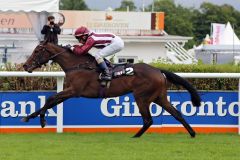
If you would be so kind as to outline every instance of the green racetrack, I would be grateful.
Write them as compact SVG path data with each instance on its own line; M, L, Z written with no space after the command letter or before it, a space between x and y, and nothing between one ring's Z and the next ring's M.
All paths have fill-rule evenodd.
M93 133L89 134L71 133L58 134L53 133L49 134L0 134L0 160L93 160L139 160L240 160L240 136L236 134L199 134L196 138L192 138L187 134L151 134L149 133L145 134L140 138L131 138L132 133Z

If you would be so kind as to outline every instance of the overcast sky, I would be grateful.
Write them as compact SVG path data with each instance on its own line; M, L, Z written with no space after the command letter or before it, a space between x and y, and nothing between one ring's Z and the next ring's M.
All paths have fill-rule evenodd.
M233 6L240 11L240 0L176 0L174 1L178 4L182 4L180 5L188 7L193 7L198 8L202 2L209 2L221 5L224 4L229 4ZM105 10L109 7L114 8L119 7L122 0L85 0L89 8L99 10ZM139 8L142 6L143 2L147 5L151 4L154 1L152 0L132 0L134 1L136 6Z

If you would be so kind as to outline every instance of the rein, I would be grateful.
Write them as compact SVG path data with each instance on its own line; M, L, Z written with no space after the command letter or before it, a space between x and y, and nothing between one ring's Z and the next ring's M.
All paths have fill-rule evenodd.
M51 60L61 54L67 51L65 50L63 51L58 53L54 55L49 58ZM53 53L51 52L50 52L46 47L45 50L49 53Z

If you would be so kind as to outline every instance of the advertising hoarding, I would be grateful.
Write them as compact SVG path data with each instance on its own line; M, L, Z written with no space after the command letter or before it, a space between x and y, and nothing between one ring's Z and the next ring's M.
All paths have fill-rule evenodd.
M63 103L63 124L64 132L74 131L85 132L119 131L135 131L142 126L142 120L136 103L131 93L123 96L111 98L103 99L73 98L68 100ZM240 105L238 101L238 92L202 92L200 93L203 100L201 107L195 107L191 105L189 94L186 92L169 92L168 97L174 107L178 109L186 120L198 132L237 132L238 122L238 117L240 114ZM55 131L56 125L56 107L47 111L46 118L48 125L48 129L41 129L39 123L39 118L32 120L28 123L24 123L20 121L21 118L35 111L44 105L47 98L56 92L1 92L0 130L0 132L7 132L13 129L17 132L25 130L27 132L30 127L31 131L37 130L38 132L49 131ZM153 103L152 102L150 109L154 123L150 130L154 132L175 132L184 131L183 126L159 106Z
M75 29L81 26L85 26L91 29L108 30L125 30L123 29L132 30L164 30L164 12L158 12L154 13L148 12L126 12L104 11L71 11L63 10L59 12L64 15L65 19L65 24L61 27L68 29ZM0 28L33 28L27 16L23 13L0 13Z

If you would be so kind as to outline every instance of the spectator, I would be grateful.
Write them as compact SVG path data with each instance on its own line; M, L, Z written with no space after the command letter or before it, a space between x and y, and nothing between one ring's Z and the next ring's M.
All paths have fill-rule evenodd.
M54 16L49 16L48 19L48 21L46 25L44 25L42 30L41 31L42 34L44 34L44 40L45 40L52 43L57 44L58 44L58 34L60 34L61 30L59 26L56 24L54 22L55 19Z

